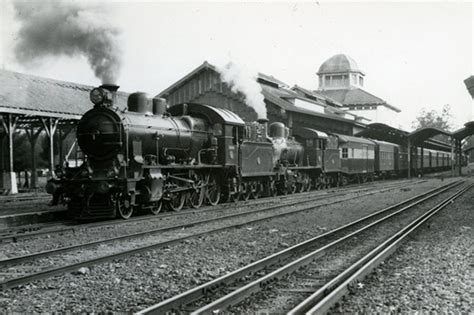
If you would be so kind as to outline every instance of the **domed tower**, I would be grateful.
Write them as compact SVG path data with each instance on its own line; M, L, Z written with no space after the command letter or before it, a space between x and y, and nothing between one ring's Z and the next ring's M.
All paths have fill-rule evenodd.
M330 58L321 65L317 73L319 77L319 90L348 89L363 87L365 74L360 70L356 62L350 57L344 54L339 54Z

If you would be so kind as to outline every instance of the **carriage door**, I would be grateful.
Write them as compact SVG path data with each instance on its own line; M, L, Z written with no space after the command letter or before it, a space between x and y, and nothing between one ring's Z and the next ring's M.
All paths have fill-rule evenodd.
M362 147L363 151L362 154L363 152L363 173L368 172L369 166L369 162L368 158L369 156L368 151L368 147L367 145L363 145Z

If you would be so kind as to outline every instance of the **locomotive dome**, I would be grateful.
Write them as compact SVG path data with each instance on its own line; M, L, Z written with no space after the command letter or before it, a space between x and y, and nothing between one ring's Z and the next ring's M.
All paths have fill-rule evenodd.
M338 73L357 72L364 73L360 69L356 62L350 57L344 54L339 54L330 58L323 63L320 67L317 74Z

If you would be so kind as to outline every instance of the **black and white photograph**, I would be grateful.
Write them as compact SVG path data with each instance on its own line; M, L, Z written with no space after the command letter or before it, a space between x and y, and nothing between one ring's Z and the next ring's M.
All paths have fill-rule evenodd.
M381 1L87 0L0 0L0 314L11 314L296 314L468 314L473 311L474 187L474 1Z

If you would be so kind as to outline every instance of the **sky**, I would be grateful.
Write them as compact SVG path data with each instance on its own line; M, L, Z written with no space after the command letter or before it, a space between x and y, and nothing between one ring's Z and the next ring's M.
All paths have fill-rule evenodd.
M473 102L462 80L473 74L473 19L474 11L473 2L328 2L324 1L298 2L245 2L219 1L211 2L115 1L109 0L103 8L104 18L122 31L120 38L123 62L118 82L124 92L143 91L156 95L206 61L221 66L231 61L277 78L291 86L295 84L315 90L318 84L316 72L321 64L335 54L344 53L353 58L365 73L365 89L402 110L398 117L399 125L409 131L417 114L423 109L440 111L445 104L450 104L453 129L461 128L466 121L473 120ZM56 56L42 59L34 64L21 64L15 59L14 48L18 38L19 23L15 18L11 0L1 0L1 6L1 41L0 60L4 69L62 80L92 85L100 85L85 57Z

